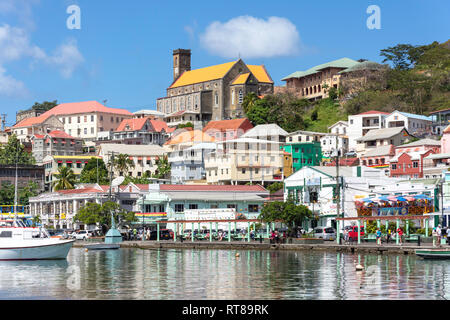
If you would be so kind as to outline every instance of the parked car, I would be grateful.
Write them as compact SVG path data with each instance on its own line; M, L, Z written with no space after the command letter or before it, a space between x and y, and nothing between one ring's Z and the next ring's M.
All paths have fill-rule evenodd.
M357 155L357 153L353 151L351 151L347 153L344 155L347 157L356 157Z
M336 238L336 232L334 228L330 227L316 227L314 230L314 237L317 238L327 240L335 240Z
M173 231L169 229L164 229L160 230L160 240L173 240ZM150 234L150 240L157 240L157 232L156 230L152 230Z
M356 226L346 226L348 227L344 228L348 230L348 237L350 241L357 241L358 237L358 227ZM363 238L365 233L364 232L364 228L362 225L360 228L360 236L361 240Z
M91 237L91 233L89 231L85 230L80 230L80 231L75 233L75 235L72 234L72 238L78 240L86 240Z

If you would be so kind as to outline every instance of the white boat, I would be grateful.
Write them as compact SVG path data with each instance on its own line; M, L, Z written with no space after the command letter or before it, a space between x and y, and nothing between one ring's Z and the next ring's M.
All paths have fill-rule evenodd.
M10 221L0 220L0 261L23 260L51 260L66 259L69 251L75 240L62 240L58 238L51 238L45 229L28 227L19 219Z

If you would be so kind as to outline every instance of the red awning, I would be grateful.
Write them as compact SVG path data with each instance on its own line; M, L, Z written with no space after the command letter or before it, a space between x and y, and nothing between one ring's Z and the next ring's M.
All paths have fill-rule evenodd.
M138 157L138 161L142 161L143 159L143 157Z
M74 163L71 161L66 161L66 163L70 164Z
M63 163L63 161L59 160L58 163Z
M133 157L130 156L129 159L132 160L133 160Z

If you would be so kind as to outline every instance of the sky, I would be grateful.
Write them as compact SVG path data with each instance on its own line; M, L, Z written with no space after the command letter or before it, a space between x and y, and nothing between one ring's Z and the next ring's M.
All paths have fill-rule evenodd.
M36 102L56 100L60 103L96 100L110 107L125 108L132 112L142 109L155 109L157 98L163 97L173 80L172 63L172 50L179 48L192 49L192 69L200 68L236 60L240 57L248 64L264 64L276 85L284 85L282 78L294 72L344 57L355 59L362 58L382 63L379 50L402 43L424 45L435 41L444 42L450 38L450 1L444 0L419 1L385 0L308 1L300 0L254 1L230 0L226 1L80 0L0 0L0 114L7 113L7 125L14 125L16 112L30 107ZM374 5L379 9L379 15L368 7ZM368 28L373 24L379 21L379 28Z

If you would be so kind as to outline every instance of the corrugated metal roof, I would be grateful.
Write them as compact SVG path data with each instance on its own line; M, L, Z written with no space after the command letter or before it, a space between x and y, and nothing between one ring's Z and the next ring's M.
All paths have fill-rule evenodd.
M384 145L386 146L381 146L377 148L368 151L361 157L370 157L379 156L390 155L394 154L394 149L393 145Z
M403 148L419 146L430 145L437 146L441 146L441 142L433 139L423 139L410 143L398 146L396 147L399 148Z
M114 151L116 153L122 154L126 154L132 156L162 156L167 152L163 148L158 145L137 145L115 144L100 144L99 147L103 154Z
M390 138L399 134L403 131L407 132L407 130L403 127L399 127L395 128L391 128L375 129L371 130L364 136L356 140L362 142L376 140L382 139L386 139ZM409 137L409 132L408 135Z
M241 136L243 138L249 138L261 136L272 136L276 135L283 136L287 136L289 132L287 132L277 125L275 124L266 124L262 125L258 125L255 127L251 129Z
M360 63L352 59L346 58L342 58L337 60L336 60L319 65L313 67L305 71L299 71L295 72L288 76L282 79L282 80L286 80L292 78L299 78L307 76L316 73L320 70L331 67L340 68L348 68L354 66L355 64L359 64Z

